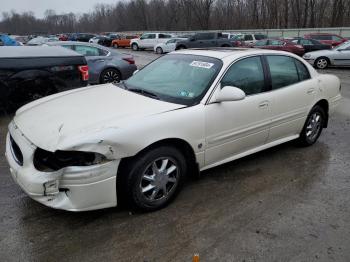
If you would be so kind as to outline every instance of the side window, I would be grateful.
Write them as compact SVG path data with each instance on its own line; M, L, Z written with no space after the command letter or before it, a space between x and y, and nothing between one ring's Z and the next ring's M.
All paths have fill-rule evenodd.
M148 39L150 38L150 34L143 34L140 38L141 40Z
M155 39L156 38L156 34L149 34L148 40L149 39Z
M109 53L107 50L99 49L98 49L100 57L101 56L107 56Z
M72 45L62 45L62 47L69 49L74 50L74 46Z
M255 44L255 46L266 46L267 44L267 40L259 40L261 41L257 41Z
M332 38L333 41L341 41L342 39L340 37L333 35Z
M100 55L99 51L100 50L94 47L80 45L76 45L75 47L75 51L83 55L84 56L98 56Z
M269 43L270 41L269 45L276 46L282 46L284 43L278 40L270 40Z
M273 90L287 86L299 82L299 78L296 66L294 62L294 58L293 58L286 56L267 56L267 60L269 65L272 83L272 88Z
M297 69L299 77L299 80L302 81L309 79L310 79L310 74L308 70L304 64L298 60L294 59Z
M248 35L250 34L246 35L245 34L244 39L245 41L249 41L253 40L253 39L252 35Z
M167 35L161 34L159 34L159 38L167 38Z
M303 45L313 45L313 44L310 40L302 39L301 41L300 39L300 44Z
M228 86L234 86L243 90L247 95L251 95L260 93L265 90L265 82L263 69L260 57L250 57L252 58L247 58L239 61L233 64L226 73L221 82L221 87Z

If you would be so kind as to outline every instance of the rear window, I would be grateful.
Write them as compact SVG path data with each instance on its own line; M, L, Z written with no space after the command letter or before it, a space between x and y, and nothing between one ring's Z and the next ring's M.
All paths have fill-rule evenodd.
M328 35L311 35L311 38L319 40L332 40L332 36Z

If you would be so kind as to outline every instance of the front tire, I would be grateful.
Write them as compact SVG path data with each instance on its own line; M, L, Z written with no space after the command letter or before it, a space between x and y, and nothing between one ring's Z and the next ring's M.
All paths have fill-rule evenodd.
M134 51L138 51L139 49L138 45L135 43L134 42L131 46L132 50Z
M319 57L321 58L317 58L315 61L315 64L314 64L317 69L326 69L329 65L329 61L328 59L324 57Z
M318 139L322 132L323 127L325 126L326 118L326 113L322 107L318 105L317 105L312 108L307 118L302 131L298 140L299 144L302 146L310 146L314 144Z
M163 54L163 49L161 47L157 47L156 49L156 53L160 55L161 54Z
M127 163L124 172L119 175L123 176L120 181L124 195L132 206L143 211L153 211L162 208L170 203L176 196L181 189L187 169L186 161L182 153L176 148L168 146L162 146L142 153Z

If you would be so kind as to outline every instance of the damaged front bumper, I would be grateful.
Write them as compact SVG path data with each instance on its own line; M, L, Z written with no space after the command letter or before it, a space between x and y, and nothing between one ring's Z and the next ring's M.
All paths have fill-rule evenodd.
M75 166L63 168L57 171L51 172L42 172L37 170L34 166L33 161L34 153L37 147L30 142L12 122L9 126L9 130L6 141L6 157L9 164L12 176L15 181L31 198L45 205L53 208L74 211L83 211L92 210L110 207L117 205L116 181L117 171L120 160L113 160L100 164L88 166ZM20 151L15 153L14 147L14 142L17 146ZM21 159L19 160L18 154L21 154Z

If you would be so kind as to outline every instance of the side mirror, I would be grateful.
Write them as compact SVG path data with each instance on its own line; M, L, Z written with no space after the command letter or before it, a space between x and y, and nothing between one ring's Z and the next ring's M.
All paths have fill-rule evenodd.
M235 101L243 100L246 96L245 92L242 90L236 87L232 86L224 86L222 89L217 92L216 91L215 101L213 101L218 103L222 102Z
M134 71L133 74L134 75L138 73L140 71L138 69Z

